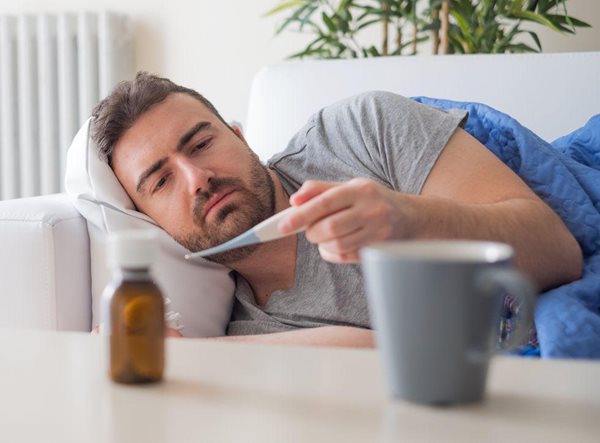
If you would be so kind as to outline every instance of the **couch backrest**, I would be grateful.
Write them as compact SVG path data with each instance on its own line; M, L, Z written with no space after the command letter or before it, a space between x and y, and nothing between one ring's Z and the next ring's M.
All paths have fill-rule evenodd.
M584 124L590 116L600 112L600 52L555 54L386 57L363 59L290 62L266 67L257 74L252 87L245 133L251 146L263 160L285 148L290 138L306 121L309 116L322 107L347 96L368 90L387 90L409 96L421 95L457 100L482 102L511 115L542 137L550 141Z

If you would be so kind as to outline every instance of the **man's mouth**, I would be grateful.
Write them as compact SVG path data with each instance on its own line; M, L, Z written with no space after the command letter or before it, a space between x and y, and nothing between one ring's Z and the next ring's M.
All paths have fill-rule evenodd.
M218 207L222 206L228 198L236 190L230 190L215 195L209 199L204 208L203 214L205 219L213 209L217 209Z

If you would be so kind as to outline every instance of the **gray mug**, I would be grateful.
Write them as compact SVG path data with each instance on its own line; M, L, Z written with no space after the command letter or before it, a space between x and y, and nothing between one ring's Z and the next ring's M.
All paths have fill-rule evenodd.
M360 253L371 318L381 352L385 375L394 397L419 403L444 405L482 400L484 393L489 361L495 353L510 350L525 342L532 322L536 293L533 285L523 274L511 268L513 249L506 244L474 241L405 241L374 244L361 249ZM517 300L516 326L507 339L500 340L500 317L505 291Z

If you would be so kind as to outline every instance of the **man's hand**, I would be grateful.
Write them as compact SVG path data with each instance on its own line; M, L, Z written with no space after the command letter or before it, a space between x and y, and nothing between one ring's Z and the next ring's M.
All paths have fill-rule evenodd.
M212 337L206 340L219 340L245 342L280 345L318 346L335 347L362 348L372 348L376 346L374 331L357 327L339 326L321 326L323 327L296 329L296 330L256 335Z
M291 232L307 225L306 236L310 242L318 244L320 253L324 260L336 263L359 263L359 249L370 243L392 239L402 239L410 236L410 229L413 225L412 216L413 210L409 204L399 204L402 195L369 179L357 178L347 182L337 183L318 181L307 181L290 199L291 204L298 207L294 213L280 222L279 228L282 233Z
M183 337L183 335L178 331L174 329L170 328L165 328L165 336L168 337ZM97 326L92 329L91 334L94 335L99 335L99 326Z

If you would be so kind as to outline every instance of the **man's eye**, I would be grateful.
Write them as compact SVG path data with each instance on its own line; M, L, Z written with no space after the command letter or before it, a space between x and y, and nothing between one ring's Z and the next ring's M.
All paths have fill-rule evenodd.
M210 143L211 139L207 139L198 144L194 146L194 150L201 150L203 149Z
M156 184L154 188L154 192L158 191L163 188L166 184L167 180L167 177L161 177Z

